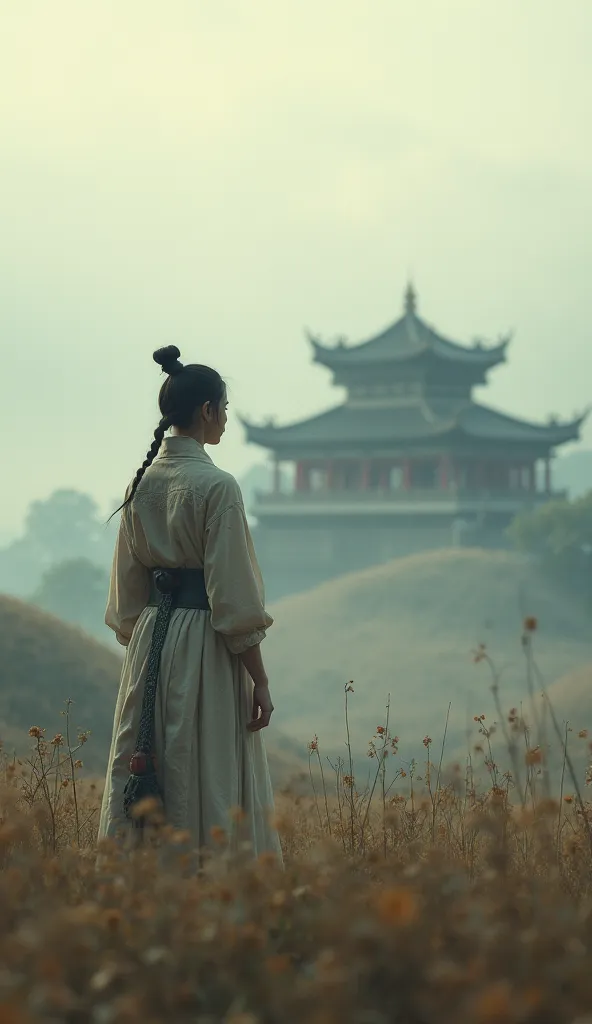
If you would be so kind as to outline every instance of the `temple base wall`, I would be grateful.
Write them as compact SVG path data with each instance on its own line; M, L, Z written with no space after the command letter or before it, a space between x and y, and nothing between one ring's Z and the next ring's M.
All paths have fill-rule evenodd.
M254 543L265 581L267 599L271 602L286 596L304 591L345 574L384 564L392 559L426 551L454 547L502 548L509 546L505 534L509 519L486 523L466 523L429 517L429 520L379 523L361 518L354 523L345 523L339 520L324 524L304 522L260 523L253 528Z

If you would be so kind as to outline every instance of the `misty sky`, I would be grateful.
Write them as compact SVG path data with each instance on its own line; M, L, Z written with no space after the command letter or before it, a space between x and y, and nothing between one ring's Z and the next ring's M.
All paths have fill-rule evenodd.
M187 361L211 362L228 378L233 410L286 422L320 410L336 399L325 371L311 365L303 328L360 341L399 316L407 274L412 273L419 293L419 313L460 342L515 329L509 365L494 371L487 400L513 413L544 420L550 412L568 417L592 401L591 200L592 3L585 0L200 0L12 0L0 12L0 217L3 481L0 535L17 529L29 501L63 485L92 492L104 506L121 493L151 442L160 377L150 353L161 344L177 343ZM243 444L241 427L232 420L216 461L237 474L264 455ZM592 447L592 421L582 443Z

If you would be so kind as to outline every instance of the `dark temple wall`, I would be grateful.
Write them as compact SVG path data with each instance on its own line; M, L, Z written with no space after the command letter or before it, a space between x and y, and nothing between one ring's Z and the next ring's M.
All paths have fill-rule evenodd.
M380 523L373 519L344 523L337 520L330 524L314 522L272 523L255 526L253 530L254 543L264 578L268 601L310 589L326 581L345 574L385 563L397 557L454 546L507 547L504 532L507 522L484 524L468 523L465 529L443 519L423 520L419 523L411 517L406 521L393 524L392 520Z

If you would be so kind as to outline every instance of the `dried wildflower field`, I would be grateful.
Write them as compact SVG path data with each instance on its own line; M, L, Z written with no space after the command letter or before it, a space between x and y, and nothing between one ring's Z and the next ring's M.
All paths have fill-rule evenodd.
M94 843L100 789L82 774L87 733L72 734L70 705L64 710L62 732L52 737L39 726L31 727L29 758L4 758L0 794L0 1024L40 1021L93 1022L161 1021L242 1024L396 1024L503 1024L512 1022L584 1024L592 1015L592 809L586 799L586 772L577 768L589 750L588 737L563 723L549 703L546 719L534 707L530 724L517 709L500 710L494 725L476 709L471 747L463 764L446 764L446 722L438 742L426 734L415 761L402 762L393 728L397 710L389 706L369 743L366 774L360 771L349 719L357 684L343 685L344 739L342 758L324 758L321 737L309 741L309 794L279 793L276 810L285 856L283 869L267 856L253 861L242 844L240 814L233 813L197 869L185 836L157 823L140 849ZM526 619L523 632L526 662L535 671L536 620ZM473 658L490 666L492 695L499 701L495 667L486 649L478 646ZM553 778L547 768L552 744L560 769Z

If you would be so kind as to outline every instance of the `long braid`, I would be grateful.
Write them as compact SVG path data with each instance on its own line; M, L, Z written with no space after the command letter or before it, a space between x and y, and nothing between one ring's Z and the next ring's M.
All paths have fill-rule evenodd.
M154 439L148 451L145 459L143 463L137 471L131 486L129 493L122 504L113 512L111 518L124 509L131 503L139 485L146 471L153 462L160 448L166 432L171 425L170 416L163 416L160 422L154 432Z

